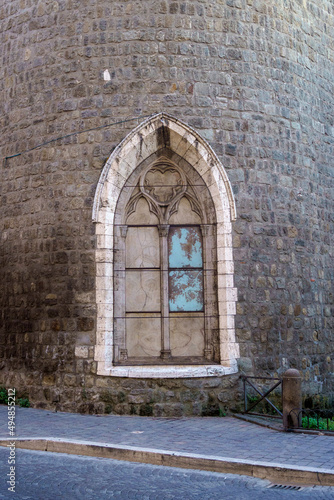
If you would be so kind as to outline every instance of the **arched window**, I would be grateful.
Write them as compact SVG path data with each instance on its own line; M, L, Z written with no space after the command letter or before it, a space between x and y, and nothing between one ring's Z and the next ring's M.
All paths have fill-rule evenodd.
M235 218L235 207L233 195L226 173L219 160L208 144L190 127L168 115L160 113L148 119L131 132L115 149L105 164L95 193L93 219L96 223L96 286L97 322L95 354L98 375L130 377L169 378L225 375L236 372L239 348L235 340L234 318L237 295L233 282L232 222Z
M187 162L165 147L140 164L126 182L120 195L115 211L114 248L114 281L115 285L114 300L114 330L115 334L114 351L114 362L118 364L203 364L214 361L219 362L218 320L216 266L216 224L215 211L211 196L203 180Z

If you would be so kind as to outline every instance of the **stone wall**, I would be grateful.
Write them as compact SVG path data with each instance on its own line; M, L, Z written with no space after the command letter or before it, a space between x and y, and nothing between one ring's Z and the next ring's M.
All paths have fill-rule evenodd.
M333 151L334 135L333 90L334 8L331 1L287 0L280 2L264 0L171 1L43 0L2 0L0 8L1 74L1 158L22 153L1 163L1 292L0 383L26 392L35 405L78 411L106 411L162 414L205 413L207 407L233 408L240 399L238 377L171 381L129 380L97 376L94 355L96 320L95 279L95 228L92 218L93 198L101 170L112 150L146 115L165 111L189 124L209 142L225 167L235 193L238 217L234 225L235 284L238 290L236 330L241 349L240 368L252 374L277 375L290 366L302 370L305 393L333 393ZM98 127L135 117L134 121L103 128Z

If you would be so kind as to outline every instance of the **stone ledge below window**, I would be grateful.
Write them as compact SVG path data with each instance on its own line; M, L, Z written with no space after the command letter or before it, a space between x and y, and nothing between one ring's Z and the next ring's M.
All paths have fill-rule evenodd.
M186 378L215 377L235 374L239 371L235 362L235 366L229 367L225 367L221 365L205 365L201 366L187 365L182 366L178 365L170 366L116 366L102 371L98 371L97 375L134 378Z

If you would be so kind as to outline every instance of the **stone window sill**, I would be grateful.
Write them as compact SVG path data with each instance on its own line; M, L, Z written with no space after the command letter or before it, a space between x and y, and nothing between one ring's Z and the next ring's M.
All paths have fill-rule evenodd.
M111 368L103 370L103 373L98 371L98 375L134 378L184 378L207 377L216 377L234 374L238 372L237 365L229 367L215 364L211 365L201 365L203 366L185 365L181 366L179 365L159 366L155 365L141 366L115 366Z

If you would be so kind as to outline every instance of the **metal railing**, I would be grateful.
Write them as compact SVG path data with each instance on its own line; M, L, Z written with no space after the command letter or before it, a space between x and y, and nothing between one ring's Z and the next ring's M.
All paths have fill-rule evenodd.
M304 409L296 408L289 411L289 417L291 420L294 416L298 423L298 427L295 427L299 430L310 430L323 431L334 434L334 409L315 408L313 409L304 408Z
M269 394L282 384L282 379L278 378L270 377L259 377L247 376L243 375L241 377L243 381L244 391L244 413L253 415L264 416L264 414L262 413L251 412L257 405L263 401L266 401L273 409L278 415L265 414L265 416L273 418L282 418L283 415L281 411L277 408L273 402L268 399ZM264 391L258 388L251 380L256 380L256 379L260 380L277 381L271 388ZM249 386L261 397L257 401L253 402L249 405L248 399L249 395L247 392L247 388Z

